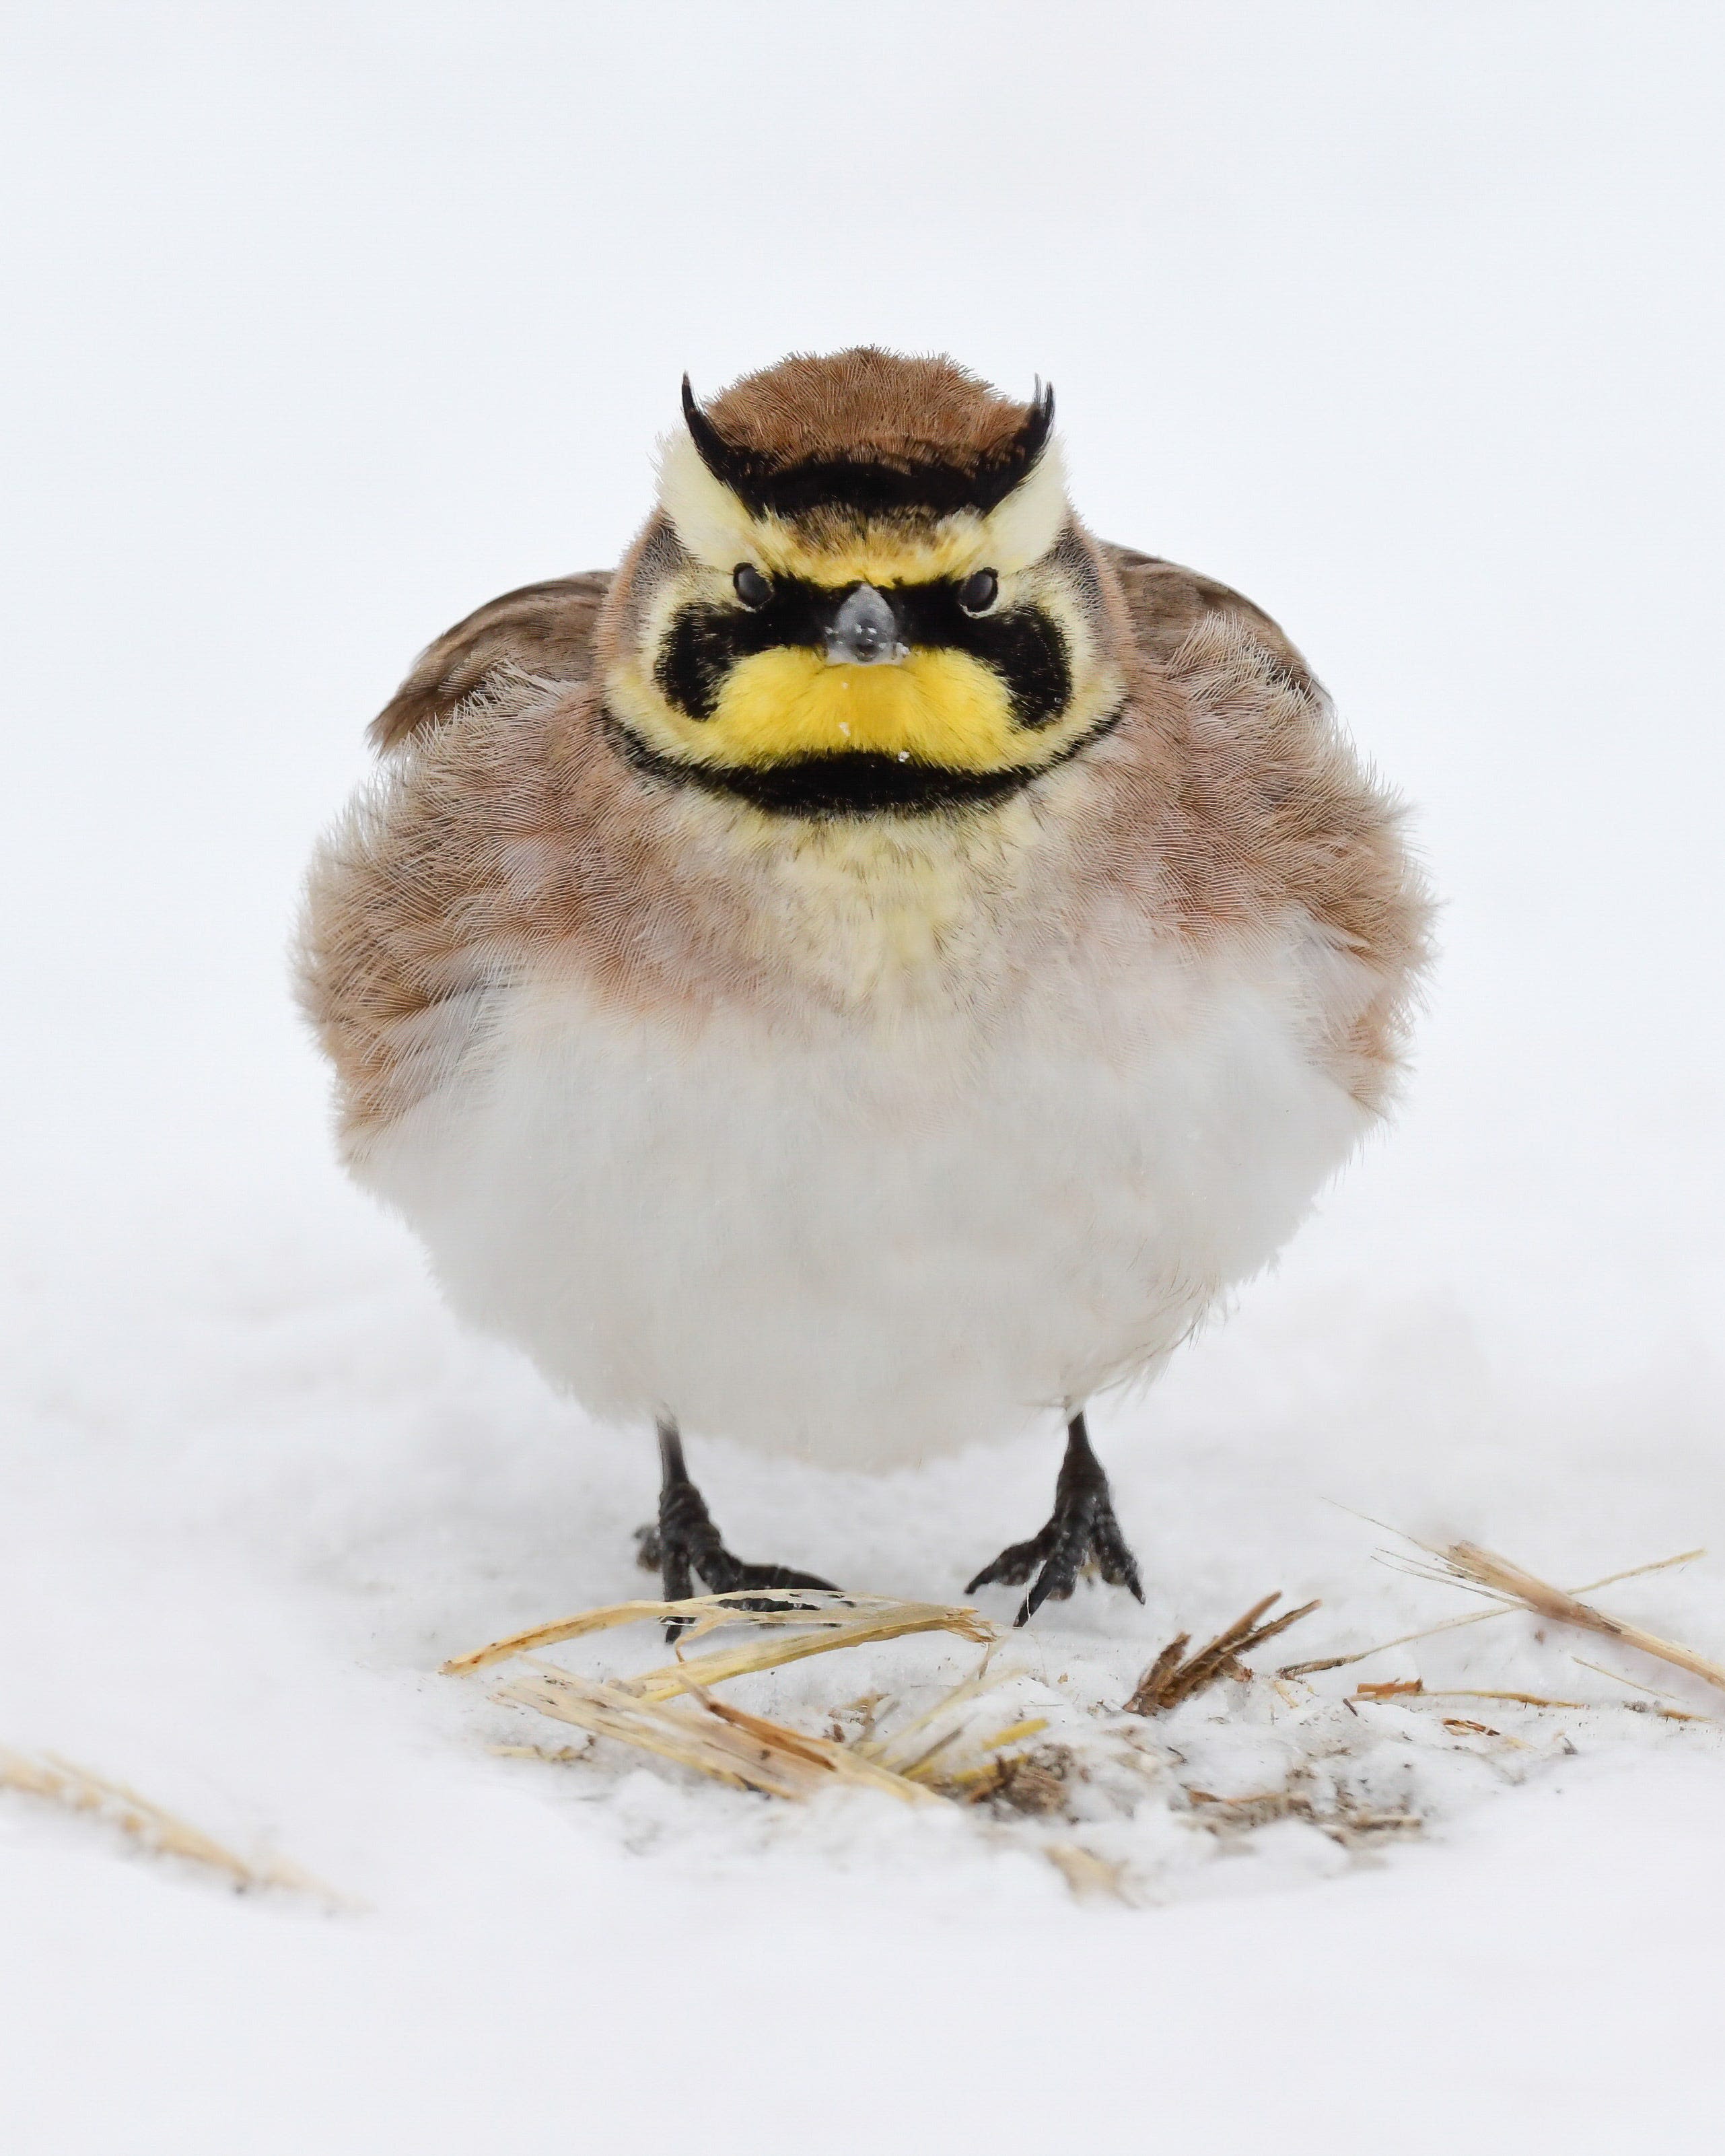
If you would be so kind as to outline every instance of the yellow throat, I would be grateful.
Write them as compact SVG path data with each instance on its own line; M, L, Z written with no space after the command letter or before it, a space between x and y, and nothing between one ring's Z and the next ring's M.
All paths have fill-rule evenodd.
M756 765L796 757L858 751L893 755L963 770L992 770L1019 760L1027 745L1011 722L1008 695L998 675L966 654L946 649L916 649L899 664L879 665L831 665L819 652L783 646L738 660L725 678L712 717L689 726L681 746L709 761Z

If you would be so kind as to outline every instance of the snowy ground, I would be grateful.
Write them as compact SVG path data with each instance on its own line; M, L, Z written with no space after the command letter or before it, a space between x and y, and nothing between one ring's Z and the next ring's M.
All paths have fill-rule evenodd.
M1373 1563L1378 1529L1480 1540L1569 1585L1706 1543L1721 1554L1600 1597L1656 1630L1725 1655L1725 1358L1719 1344L1718 516L1717 13L1677 7L798 8L19 10L1 151L24 210L8 222L13 453L5 836L11 1213L0 1472L0 1743L116 1776L247 1852L293 1859L360 1907L232 1892L33 1799L0 1796L0 2146L32 2156L639 2148L1181 2143L1208 2149L1709 2148L1725 1917L1725 1754L1717 1726L1660 1718L1576 1652L1710 1717L1720 1699L1641 1659L1507 1617L1286 1688L1226 1684L1154 1723L1117 1712L1139 1670L1177 1630L1205 1636L1272 1589L1324 1602L1259 1668L1367 1645L1465 1609L1461 1596ZM1096 1430L1151 1587L1146 1610L1091 1588L1001 1648L986 1727L1045 1718L1055 1809L773 1806L604 1749L555 1765L491 1748L572 1738L436 1666L511 1628L641 1591L630 1548L655 1480L643 1434L593 1430L510 1357L454 1330L403 1235L343 1188L325 1160L321 1080L285 1008L280 953L309 839L362 767L358 732L418 643L489 593L619 552L685 365L705 387L786 349L865 338L951 349L1005 382L1056 381L1078 495L1100 531L1227 576L1285 619L1418 814L1446 911L1445 960L1409 1108L1287 1256L1147 1399L1103 1407ZM734 1543L880 1592L940 1599L1046 1509L1054 1440L873 1483L704 1448L696 1466ZM809 1727L870 1691L908 1716L975 1665L977 1649L929 1636L749 1681L737 1698ZM1355 1681L1412 1676L1589 1704L1342 1703ZM1293 1792L1313 1815L1235 1817L1192 1793ZM591 1673L641 1665L648 1634L559 1650ZM1091 1853L1119 1891L1080 1897L1048 1849ZM1422 1825L1357 1832L1362 1810Z

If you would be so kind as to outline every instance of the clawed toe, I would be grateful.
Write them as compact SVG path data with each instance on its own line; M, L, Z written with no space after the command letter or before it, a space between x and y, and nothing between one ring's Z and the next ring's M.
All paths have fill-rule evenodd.
M987 1584L1023 1585L1046 1558L1050 1543L1050 1528L1045 1527L1037 1536L1027 1541L1010 1545L968 1582L963 1592L969 1595Z
M736 1558L721 1545L694 1555L694 1564L703 1582L714 1594L734 1594L750 1589L775 1590L805 1589L833 1590L833 1584L818 1576L782 1565L751 1563Z
M1142 1604L1144 1598L1136 1561L1122 1536L1110 1507L1104 1502L1089 1518L1051 1522L1053 1547L1014 1618L1015 1626L1024 1626L1047 1599L1065 1600L1071 1597L1081 1573L1092 1568L1107 1584L1126 1587ZM1009 1583L1019 1584L1029 1573L1022 1571Z
M659 1520L636 1531L638 1564L660 1573L665 1601L685 1601L694 1595L696 1578L713 1594L734 1594L752 1590L832 1589L833 1584L816 1575L782 1565L752 1563L737 1558L726 1548L697 1488L688 1476L675 1425L661 1424L660 1433L663 1476ZM667 1619L666 1638L673 1642L685 1627L686 1619Z
M1091 1548L1097 1567L1104 1583L1125 1587L1142 1605L1145 1599L1136 1558L1122 1534L1110 1504L1104 1504L1096 1516L1092 1530Z
M693 1591L692 1572L711 1594L741 1596L750 1590L833 1589L833 1584L818 1576L785 1566L749 1563L734 1558L716 1536L677 1545L672 1563L661 1563L662 1573L669 1577L675 1566L675 1593L669 1584L665 1593L666 1600L685 1600ZM753 1602L743 1599L733 1605L740 1609L771 1609L783 1606L772 1600ZM666 1639L674 1642L689 1620L670 1617L665 1623Z
M1024 1626L1047 1599L1069 1599L1081 1572L1092 1565L1106 1584L1126 1587L1141 1604L1144 1599L1137 1564L1116 1521L1106 1476L1090 1446L1081 1414L1069 1424L1068 1450L1057 1482L1055 1510L1049 1522L1034 1538L1009 1546L968 1584L967 1595L990 1584L1022 1585L1036 1575L1015 1616L1015 1625Z

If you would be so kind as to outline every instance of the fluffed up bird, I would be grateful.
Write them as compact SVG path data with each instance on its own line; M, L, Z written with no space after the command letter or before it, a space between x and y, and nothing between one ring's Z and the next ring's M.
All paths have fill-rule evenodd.
M301 993L336 1071L341 1149L352 1173L413 1226L456 1312L513 1342L595 1414L657 1425L663 1481L657 1526L643 1543L667 1594L826 1583L731 1555L686 1470L680 1432L719 1435L849 1468L886 1468L1063 1418L1068 1440L1050 1518L969 1582L1027 1584L1019 1622L1090 1567L1143 1598L1083 1415L1097 1391L1155 1370L1231 1286L1264 1266L1389 1103L1426 947L1428 905L1390 798L1357 762L1303 660L1267 615L1221 584L1091 536L1070 506L1046 393L1021 405L951 362L865 349L788 359L685 411L663 450L657 504L618 570L534 585L486 605L433 644L372 729L382 766L315 860L302 936Z

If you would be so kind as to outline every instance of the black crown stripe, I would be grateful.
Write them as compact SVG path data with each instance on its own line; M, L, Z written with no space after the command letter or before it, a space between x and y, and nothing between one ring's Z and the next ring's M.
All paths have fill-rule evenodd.
M759 453L727 443L696 401L686 374L682 383L683 409L691 437L706 467L753 513L796 516L819 506L835 505L873 516L918 509L944 515L968 509L987 514L1027 478L1045 451L1052 428L1055 395L1050 384L1035 398L1019 433L1006 447L969 466L933 459L912 463L907 470L877 460L826 458L782 465Z

